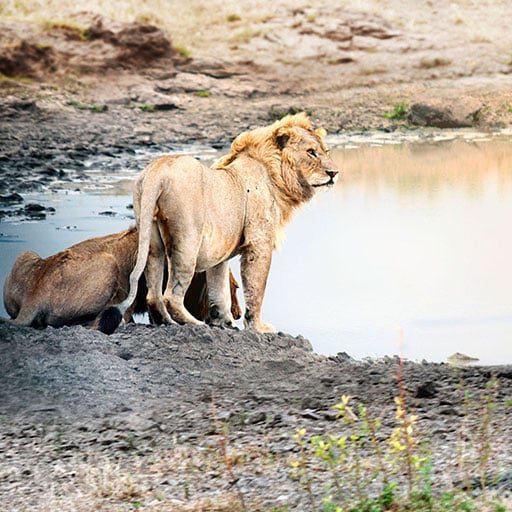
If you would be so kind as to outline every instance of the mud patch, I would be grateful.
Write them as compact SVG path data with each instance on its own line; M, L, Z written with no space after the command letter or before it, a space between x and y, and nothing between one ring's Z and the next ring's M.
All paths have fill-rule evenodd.
M0 48L0 73L10 77L22 76L31 77L35 77L55 71L57 67L55 53L51 47L33 43L23 40L6 47Z
M22 39L18 37L20 26L2 26L3 33L0 39L0 72L9 77L49 78L49 74L58 73L62 74L71 71L90 73L119 68L145 68L165 58L168 69L172 69L174 62L187 62L173 47L170 39L158 28L152 25L137 23L124 24L108 23L98 15L82 14L70 22L57 22L47 23L46 31L39 32L33 27L23 26L22 33L28 34Z

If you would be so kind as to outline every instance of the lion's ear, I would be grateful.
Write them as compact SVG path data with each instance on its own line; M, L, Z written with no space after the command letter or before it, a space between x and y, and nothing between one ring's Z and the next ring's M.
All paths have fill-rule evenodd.
M326 137L327 133L325 129L323 128L319 128L315 130L315 134L320 138L322 139Z
M277 130L275 134L275 138L276 144L280 150L283 150L286 145L287 144L290 137L290 135L287 131L281 130Z

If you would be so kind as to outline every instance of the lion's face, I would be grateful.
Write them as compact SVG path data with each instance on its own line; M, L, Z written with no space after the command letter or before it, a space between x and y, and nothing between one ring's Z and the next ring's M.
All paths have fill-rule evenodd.
M328 149L323 140L326 131L320 129L313 132L300 127L293 127L276 134L276 141L282 151L281 156L283 172L288 176L283 176L294 196L300 191L300 195L305 199L311 197L316 190L334 185L339 173L330 157Z

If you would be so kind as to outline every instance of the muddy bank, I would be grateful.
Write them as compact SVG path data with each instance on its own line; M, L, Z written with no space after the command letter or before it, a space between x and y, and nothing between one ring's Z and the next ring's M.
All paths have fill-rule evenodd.
M199 97L191 93L182 93L188 98L179 100L184 103L177 108L146 111L139 106L112 104L99 111L70 105L69 95L43 100L33 98L19 99L12 96L0 98L0 167L3 179L0 185L0 195L38 191L57 181L72 183L83 176L84 167L91 158L115 158L112 169L140 170L140 164L133 156L139 150L161 152L179 149L182 144L206 144L218 149L226 148L236 135L245 130L270 123L288 112L307 110L317 125L325 126L330 134L346 132L361 133L374 129L393 133L430 126L433 119L441 127L463 127L472 126L485 130L507 126L509 119L502 118L496 123L480 122L481 106L501 96L492 89L473 93L479 98L471 97L461 100L447 100L443 107L442 100L424 100L409 110L406 116L395 120L382 117L385 113L393 111L393 103L383 106L379 89L347 93L335 100L328 95L321 98L304 95L267 95L253 99L243 97ZM330 108L333 101L338 102L339 108ZM415 119L416 125L410 124L409 119ZM0 206L7 203L0 198Z
M210 39L192 52L174 43L173 34L151 23L118 23L96 14L82 13L41 25L17 20L2 20L0 37L0 167L2 173L1 194L39 190L55 180L72 181L80 174L88 157L122 155L119 165L130 168L136 165L132 157L136 149L159 148L164 151L181 143L200 142L223 148L241 131L268 123L290 112L305 110L331 133L377 129L391 132L419 127L475 127L487 130L512 124L511 66L503 57L511 32L503 24L505 3L491 6L466 6L455 21L449 8L438 2L410 9L411 20L372 9L348 10L319 3L310 9L281 6L273 15L250 19L231 17L227 27L211 26ZM482 34L469 30L476 23ZM489 28L496 41L483 33Z
M289 459L297 449L290 435L303 425L311 434L340 431L332 407L344 393L369 406L373 414L382 415L385 432L394 424L392 399L397 393L397 358L375 361L355 361L345 354L325 358L312 352L308 340L284 335L260 335L249 332L203 328L126 326L110 337L80 328L47 329L42 331L2 324L0 328L0 453L0 493L8 509L46 510L50 506L63 510L82 510L78 507L93 504L96 510L128 510L133 500L141 501L152 510L160 510L154 496L178 510L205 498L232 499L233 490L217 453L220 431L227 426L230 445L244 460L238 468L241 488L254 508L286 505L289 510L310 510L297 484L289 479ZM455 476L453 456L459 428L464 420L464 391L476 400L493 374L500 380L493 414L495 470L501 471L511 463L512 410L505 405L512 392L512 367L479 367L456 370L444 364L405 363L405 379L409 406L418 413L420 427L429 440L436 462L436 481L444 483ZM125 495L127 474L138 491ZM112 486L110 491L101 490L107 478ZM50 476L54 484L50 489L45 483ZM468 421L479 423L477 415Z

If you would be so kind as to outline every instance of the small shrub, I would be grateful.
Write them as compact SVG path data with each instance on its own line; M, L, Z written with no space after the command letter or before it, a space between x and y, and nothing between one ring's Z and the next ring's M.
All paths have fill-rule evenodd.
M394 105L393 110L392 112L386 113L383 116L384 118L394 120L400 120L404 119L407 113L407 107L405 103L403 102L399 102Z
M210 96L210 92L206 90L199 90L195 92L195 94L196 96L205 98Z
M99 113L102 112L106 112L108 109L107 105L103 104L93 104L89 106L89 110Z
M17 76L12 77L13 80L21 84L28 85L29 85L33 83L33 79L29 77L17 75Z
M229 14L226 19L227 19L228 22L233 23L231 22L236 22L241 20L241 17L237 14Z
M254 31L252 28L248 27L238 32L233 36L233 40L239 43L248 43L252 38L257 36L260 35L260 31Z
M155 110L155 105L150 103L142 103L138 105L138 107L139 109L144 112L154 112Z
M191 53L189 49L188 49L183 45L175 45L174 48L179 54L180 55L185 58L191 58Z
M108 110L108 106L104 104L88 104L73 100L72 100L67 103L67 104L79 110L88 110L92 112L99 113L105 112Z
M505 512L506 506L494 496L490 502L485 493L489 483L496 482L499 474L493 475L491 468L493 451L490 446L493 425L492 417L499 384L497 378L491 378L482 396L470 403L470 397L465 393L465 418L478 413L479 422L469 435L471 460L465 460L465 464L472 467L476 473L471 479L474 485L443 492L432 487L433 460L417 430L417 417L408 410L401 366L397 377L399 394L395 399L394 427L389 433L382 430L383 419L371 417L366 407L361 404L353 404L349 396L341 396L341 402L331 407L338 412L337 418L341 424L335 428L336 435L327 433L309 436L305 428L301 428L292 436L298 446L298 455L291 462L291 476L305 492L313 511L332 512L409 512L413 511L432 512L475 512L483 509L495 512ZM471 491L476 485L485 492L479 497L475 497ZM326 476L320 480L313 476L319 472ZM470 481L469 476L464 481Z

